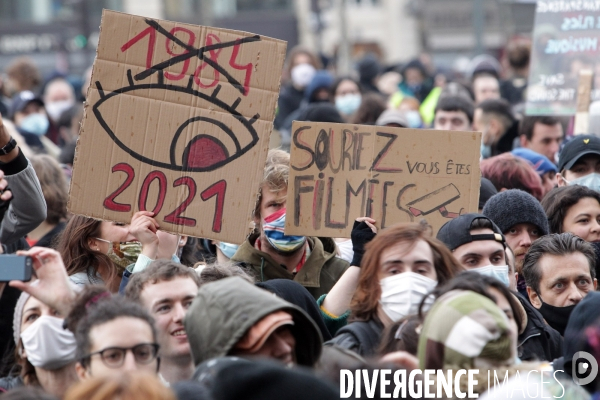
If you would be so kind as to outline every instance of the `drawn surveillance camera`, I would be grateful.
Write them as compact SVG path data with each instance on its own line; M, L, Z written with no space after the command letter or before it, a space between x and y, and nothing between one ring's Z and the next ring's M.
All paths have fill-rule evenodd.
M407 204L409 210L415 217L420 215L424 216L432 213L436 211L439 211L443 217L451 219L460 216L464 210L462 207L458 213L448 211L445 206L460 198L460 193L454 184L448 184L448 185L429 193Z

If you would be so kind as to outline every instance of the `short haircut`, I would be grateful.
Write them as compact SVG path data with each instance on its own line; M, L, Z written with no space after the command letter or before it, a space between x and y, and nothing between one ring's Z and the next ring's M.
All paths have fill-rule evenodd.
M533 138L533 132L535 124L538 123L549 126L553 126L562 122L558 118L551 116L525 116L521 121L519 127L519 132L520 136L525 136L528 141L531 141Z
M498 191L505 189L520 189L530 194L537 199L541 201L543 194L543 189L541 179L539 175L535 170L532 165L525 160L510 153L504 153L497 156L482 160L480 164L481 172L482 176L491 181Z
M127 285L125 292L125 296L135 302L141 303L141 294L146 284L155 284L159 282L168 281L178 278L190 278L199 288L200 284L200 278L197 272L191 268L169 260L156 260L151 263L144 271L133 274Z
M497 118L502 124L505 130L511 127L516 120L512 112L512 107L506 100L502 99L489 99L483 101L477 105L476 109L481 109L483 115L485 119L492 117Z
M97 300L93 302L88 301L86 305L87 311L87 315L78 323L75 335L77 346L76 355L76 359L80 361L83 366L87 367L89 359L85 357L90 353L92 345L90 338L90 332L95 327L115 320L119 318L126 317L138 319L147 323L151 329L154 343L156 342L157 334L153 318L145 308L138 304L120 296L113 296ZM123 332L124 336L128 332Z
M435 115L439 111L444 111L448 112L457 111L462 112L468 117L469 123L473 123L474 107L473 103L463 96L457 95L446 95L440 97L436 106L435 111Z
M531 45L531 41L522 39L517 39L509 42L506 49L506 53L509 64L512 68L517 69L522 69L528 66L530 61Z
M238 276L252 284L256 283L254 276L250 269L243 268L240 264L232 262L227 262L225 263L216 263L210 264L203 268L199 275L201 285L234 276Z
M559 187L553 189L542 199L541 204L548 218L550 233L563 233L563 227L564 219L570 208L576 204L583 198L591 198L596 199L600 204L600 193L587 187L579 185L569 185L571 186Z
M563 256L579 252L585 256L589 265L591 279L595 279L595 252L593 246L577 236L571 233L562 233L558 234L552 234L544 236L534 241L525 256L522 269L522 273L526 282L527 286L532 288L538 295L542 273L539 263L542 257L546 255L553 256Z
M259 187L259 194L256 201L253 213L256 219L261 219L260 208L262 200L262 191L264 185L270 192L277 192L287 188L288 184L290 164L290 154L280 149L271 149L268 153L262 181Z

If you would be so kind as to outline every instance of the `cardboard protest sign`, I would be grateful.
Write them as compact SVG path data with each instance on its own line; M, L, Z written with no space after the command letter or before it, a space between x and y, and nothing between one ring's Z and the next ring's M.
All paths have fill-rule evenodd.
M598 54L600 47L600 3L593 0L570 1L554 0L538 0L536 9L529 79L527 94L526 115L575 115L577 110L579 71L590 68L594 73L594 82L590 100L600 100L600 58Z
M286 50L285 42L248 33L150 19L104 10L97 53L76 153L69 203L70 212L100 219L128 222L137 210L153 211L162 230L241 244L247 233L265 163L268 144L278 97L280 77Z
M377 226L383 228L399 222L417 222L424 218L437 232L444 223L461 214L478 211L480 176L479 164L481 137L479 132L440 131L343 124L303 122L294 121L292 131L291 164L287 200L286 234L328 237L349 237L355 219L366 215L377 220Z

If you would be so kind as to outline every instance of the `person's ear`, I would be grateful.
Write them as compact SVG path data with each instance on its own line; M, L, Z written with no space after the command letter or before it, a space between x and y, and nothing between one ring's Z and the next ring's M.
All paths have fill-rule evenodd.
M91 374L89 374L85 367L80 363L82 362L77 362L75 365L75 367L76 373L80 381L83 381L91 377Z
M187 244L188 238L188 236L184 236L186 235L182 236L181 236L179 240L178 247L183 247Z
M526 135L520 135L520 143L521 147L526 148L527 146L526 147L527 143L527 140Z
M89 247L93 250L99 251L98 245L98 241L93 238L88 238L87 241Z
M567 184L566 180L562 175L561 173L557 173L556 175L556 179L557 185L558 187L562 187L567 186Z
M528 286L527 289L527 293L530 301L533 306L537 309L541 308L542 304L541 300L539 296L532 288Z

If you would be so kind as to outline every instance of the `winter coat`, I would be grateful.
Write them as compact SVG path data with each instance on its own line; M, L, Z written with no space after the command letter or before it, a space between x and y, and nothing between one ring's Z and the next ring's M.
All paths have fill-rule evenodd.
M368 357L375 356L380 343L384 327L382 323L376 319L372 319L368 321L359 321L353 322L339 329L336 336L331 340L325 343L325 346L331 346L336 345L345 349L353 351L362 357Z
M270 255L255 248L254 244L259 234L254 234L245 241L230 260L234 262L244 263L247 267L252 269L259 281L263 282L272 279L291 279L306 287L316 301L322 294L327 294L343 274L349 266L348 262L335 256L336 249L335 242L330 238L307 237L311 252L304 265L295 276L284 267L276 263Z
M523 307L527 315L527 324L525 330L518 336L518 356L523 361L551 361L563 355L563 339L560 334L546 323L538 310L534 308L528 300L519 294L515 294Z
M299 365L313 366L319 358L322 346L322 339L319 329L311 318L300 308L254 285L239 277L231 277L202 285L185 316L184 323L193 359L196 366L210 359L227 356L244 336L248 330L265 317L277 311L286 311L292 315L294 323L292 331L296 339L296 360Z

